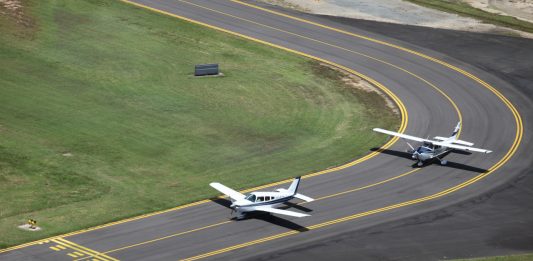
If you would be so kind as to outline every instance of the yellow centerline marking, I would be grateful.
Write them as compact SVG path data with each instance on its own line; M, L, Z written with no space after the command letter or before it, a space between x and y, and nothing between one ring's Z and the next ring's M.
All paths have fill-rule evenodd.
M107 261L118 261L118 259L108 256L107 255L80 245L66 239L58 237L51 240L52 241L59 244L71 249L75 251L74 253L69 253L70 256L75 255L75 253L79 253L83 256L84 254L90 257L98 260ZM76 257L78 256L74 256L72 257Z
M346 194L366 189L372 187L380 185L403 177L411 174L419 170L422 170L419 168L417 168L402 174L382 181L372 184L357 188L337 193L331 195L325 196L318 198L315 199L315 201L321 200ZM303 202L299 205L303 204L310 203L312 202Z
M226 221L210 225L199 228L186 231L154 239L122 247L110 250L109 250L102 253L106 254L123 250L143 245L147 244L152 243L170 238L179 236L199 231L218 226L232 222L233 221L229 220L227 221ZM76 259L78 260L83 260L91 257L86 257L84 258Z
M458 107L454 101L450 97L434 84L430 82L422 77L408 70L394 64L390 63L378 58L359 52L323 41L285 30L240 17L236 16L217 10L183 0L177 0L177 1L197 7L203 9L226 16L239 20L243 21L266 28L291 35L314 42L318 43L341 50L361 56L387 65L408 74L413 77L419 80L428 85L434 89L440 94L445 97L455 110L458 116L459 121L462 122L462 115ZM463 128L459 129L459 134L460 134Z
M234 222L230 220L194 229L154 239L114 249L103 252L105 254L119 251L151 243L183 235L203 230L210 228L215 227ZM414 173L422 169L416 168L397 176L392 177L388 179L367 185L353 189L348 190L341 192L317 198L312 202L301 202L296 205L301 205L318 201L351 193L369 188L383 184L406 176ZM83 260L89 258L88 257L77 259L78 260Z
M237 36L283 50L325 63L339 68L349 72L362 78L379 88L391 98L396 104L400 110L401 122L398 132L403 133L407 126L408 118L408 114L404 104L397 96L380 83L367 76L348 68L320 58L281 46L277 45L251 37L207 24L150 7L126 0L118 0L135 6L173 17L196 24ZM6 252L30 246L51 240L57 238L62 238L117 225L145 218L178 210L211 202L207 199L177 207L150 213L93 227L60 235L26 243L4 249L0 249L0 253ZM379 154L381 151L390 147L399 139L394 137L381 147L381 150L375 151L349 163L336 167L313 173L302 176L302 179L313 177L333 172L353 166L365 161ZM243 193L260 189L274 186L291 182L292 178L248 189L241 191Z
M462 74L477 82L488 89L501 99L504 104L510 109L514 117L517 128L514 142L509 150L503 158L485 172L480 174L475 177L448 189L428 196L396 204L373 210L322 223L307 227L309 230L323 227L382 212L391 210L423 202L445 196L474 183L484 178L492 173L508 161L515 153L519 145L523 135L523 126L521 117L519 113L511 102L492 86L473 75L457 67L429 56L425 55L409 49L374 39L333 28L295 17L263 8L236 0L231 1L276 14L307 23L351 35L388 46L399 49L435 62ZM279 234L236 245L188 258L183 260L195 260L215 255L233 250L292 235L299 233L299 231L291 231Z
M523 128L521 116L512 103L498 91L493 87L471 74L459 68L437 59L403 47L371 38L330 27L263 8L235 0L230 0L234 2L273 13L306 23L313 24L317 26L343 33L398 49L427 59L442 65L458 72L476 81L491 91L496 95L504 102L514 115L517 126L516 134L514 142L510 149L504 157L484 174L479 175L475 178L463 183L465 185L457 189L459 189L485 177L500 167L514 155L522 138L523 132ZM329 61L303 53L234 32L173 14L126 0L119 0L124 2L184 20L248 39L304 56L344 69L374 84L381 89L391 97L399 107L402 117L402 122L398 132L403 132L407 126L408 116L403 103L391 92L382 85L368 77L343 66L338 65ZM201 201L170 209L148 214L125 220L114 222L91 228L66 234L61 236L68 236L82 233L139 219L159 214L209 202L208 200ZM370 154L360 159L339 167L307 175L309 177L328 173L343 168L349 167L371 158L379 153L379 151ZM40 243L50 239L50 238L0 250L0 253ZM289 182L289 179L284 181L249 189L254 190L261 188ZM391 146L398 138L393 138L381 148L385 149Z

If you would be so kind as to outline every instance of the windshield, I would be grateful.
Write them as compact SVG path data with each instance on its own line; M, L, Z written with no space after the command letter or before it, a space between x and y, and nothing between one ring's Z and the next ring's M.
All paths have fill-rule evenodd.
M430 149L426 147L419 147L417 150L418 153L426 153L431 152L431 149Z
M245 199L252 202L255 202L256 196L254 194L250 194L246 196Z

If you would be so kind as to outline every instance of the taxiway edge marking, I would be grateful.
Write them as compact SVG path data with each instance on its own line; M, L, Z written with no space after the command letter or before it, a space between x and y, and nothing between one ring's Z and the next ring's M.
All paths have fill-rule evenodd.
M342 69L354 74L372 83L386 93L396 104L400 110L401 120L400 126L397 132L403 133L407 127L408 115L404 105L398 97L384 86L378 82L360 73L348 68L323 59L264 41L248 36L217 27L167 12L153 8L127 0L117 0L119 1L162 14L173 17L220 31L273 47L323 62ZM210 200L206 199L169 209L145 214L131 218L121 220L93 227L71 232L34 241L2 249L0 249L0 253L7 252L31 246L55 239L67 237L92 231L141 219L194 206L210 202ZM396 137L392 138L377 151L372 152L358 159L346 164L332 168L302 176L303 179L321 175L350 167L365 161L379 154L381 150L385 149L393 145L399 139ZM287 179L281 181L268 184L240 191L242 193L287 183L293 179Z

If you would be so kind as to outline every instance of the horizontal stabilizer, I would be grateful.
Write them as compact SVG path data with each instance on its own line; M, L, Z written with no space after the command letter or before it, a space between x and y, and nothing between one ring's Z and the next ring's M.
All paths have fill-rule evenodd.
M308 202L314 201L314 199L304 195L298 193L294 195L294 197L305 201Z
M214 183L210 183L210 186L234 200L241 200L245 199L245 195L242 194L217 182L212 182Z
M272 213L286 215L296 217L304 217L309 216L311 215L296 212L292 211L278 209L270 207L262 206L258 206L254 207L254 210L259 211L269 212Z

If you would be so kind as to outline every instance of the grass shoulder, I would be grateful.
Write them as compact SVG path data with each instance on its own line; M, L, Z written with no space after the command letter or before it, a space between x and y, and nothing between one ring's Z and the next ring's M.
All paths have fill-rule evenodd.
M533 254L525 254L523 255L516 255L504 256L484 257L480 258L464 259L458 259L454 261L529 261L533 260Z
M33 1L22 1L23 6L15 10L2 9L7 15L0 16L0 162L0 235L0 248L196 201L217 195L207 184L217 180L231 187L243 189L343 164L368 153L370 148L383 144L386 138L371 131L372 127L397 128L400 117L387 107L379 94L356 88L353 78L348 86L345 81L346 74L296 55L112 0L67 1ZM220 63L224 77L198 79L192 76L194 64ZM30 218L35 219L44 230L26 233L16 227Z

